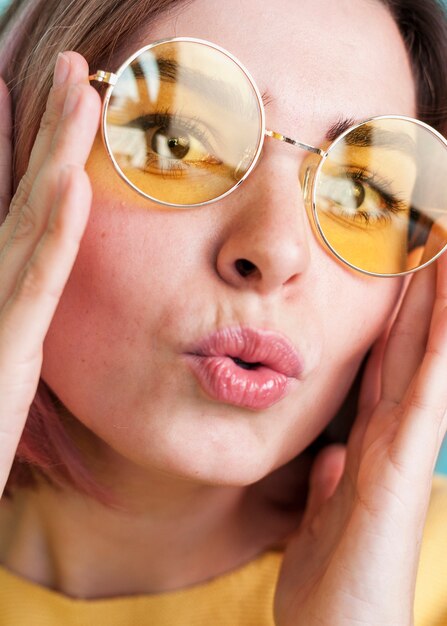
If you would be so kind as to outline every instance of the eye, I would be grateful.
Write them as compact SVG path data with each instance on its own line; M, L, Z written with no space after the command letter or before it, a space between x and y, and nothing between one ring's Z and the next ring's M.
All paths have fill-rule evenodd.
M146 166L155 172L158 170L164 172L174 169L177 173L186 167L203 167L209 165L218 165L222 163L217 154L217 150L213 145L212 133L199 121L168 112L143 115L127 123L129 127L137 128L144 133L146 149Z
M208 142L197 129L189 130L169 123L169 124L158 127L154 123L154 126L145 130L146 141L146 145L148 149L148 157L153 154L155 158L168 159L175 161L179 161L191 165L199 163L218 163L220 162L211 151L212 149Z
M369 222L389 221L392 215L407 209L403 202L394 194L390 191L391 185L386 181L379 181L377 175L370 174L364 170L346 170L341 172L330 175L325 174L321 176L318 188L318 199L320 207L338 217L349 219L353 221Z
M151 142L150 143L152 149L158 154L163 157L167 158L184 159L190 150L190 141L188 136L184 134L180 134L174 135L174 128L172 131L168 128L161 128L153 133Z
M340 177L326 177L324 187L320 191L327 199L351 211L359 209L363 204L367 195L367 190L364 184L358 181L353 180L349 178L340 176Z

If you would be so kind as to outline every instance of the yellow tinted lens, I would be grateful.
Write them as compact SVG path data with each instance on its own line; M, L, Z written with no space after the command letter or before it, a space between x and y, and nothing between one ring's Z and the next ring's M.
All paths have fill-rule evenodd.
M107 107L105 129L106 143L119 172L136 188L151 198L164 203L182 206L199 204L217 199L234 188L250 169L260 149L263 137L263 116L257 92L244 70L227 54L207 44L193 41L173 41L157 44L142 53L124 69L114 87Z
M331 146L316 178L314 199L317 219L323 237L336 254L358 269L377 274L396 274L416 269L438 255L447 246L447 142L425 125L399 118L382 118L358 126L343 136Z

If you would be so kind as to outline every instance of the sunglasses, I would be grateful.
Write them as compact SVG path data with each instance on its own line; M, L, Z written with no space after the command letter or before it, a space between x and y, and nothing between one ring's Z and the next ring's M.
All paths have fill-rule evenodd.
M314 147L266 128L264 103L258 88L249 73L235 57L215 44L194 38L181 37L157 41L139 50L123 63L116 73L99 70L88 78L108 85L103 101L101 132L106 150L119 176L139 194L163 207L180 210L200 207L225 198L240 186L254 170L262 154L264 141L272 139L287 143L307 152L297 173L297 184L301 185L306 210L316 236L339 260L358 271L375 276L398 276L421 269L435 260L447 247L447 140L437 131L425 123L409 117L394 115L373 117L346 129L324 147Z

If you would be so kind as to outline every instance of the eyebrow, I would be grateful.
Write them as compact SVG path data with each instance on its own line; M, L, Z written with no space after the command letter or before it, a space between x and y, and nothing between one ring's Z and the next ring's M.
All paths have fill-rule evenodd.
M210 77L197 70L179 64L176 60L159 57L156 61L160 78L164 81L174 83L179 75L181 75L182 83L188 87L203 94L209 99L234 111L243 112L240 105L246 103L240 91L231 84L219 78ZM144 86L148 73L137 60L130 65L136 80L140 79ZM264 106L268 106L271 99L265 91L261 96ZM145 97L150 98L146 91ZM252 95L255 96L254 90Z
M161 57L156 59L160 78L165 81L174 83L180 73L183 81L187 86L203 94L219 104L241 112L241 105L244 101L241 92L232 85L218 78L212 78L195 69L180 65L176 60ZM413 139L404 133L391 132L381 128L373 128L366 123L352 130L345 139L347 145L359 147L369 147L373 146L393 150L398 150L416 160L416 145ZM356 120L352 118L340 118L327 129L325 139L331 143L347 130L364 122L364 120ZM149 100L145 80L148 75L137 59L130 65L136 80L142 83L145 97ZM262 102L266 108L276 100L268 90L264 90L261 95Z
M362 124L346 135L345 140L347 145L358 147L377 147L392 150L397 150L415 160L417 151L416 143L410 136L404 133L388 131L383 128L377 127L373 128L370 123L347 118L339 120L330 127L326 134L326 140L332 142L344 132L354 126Z

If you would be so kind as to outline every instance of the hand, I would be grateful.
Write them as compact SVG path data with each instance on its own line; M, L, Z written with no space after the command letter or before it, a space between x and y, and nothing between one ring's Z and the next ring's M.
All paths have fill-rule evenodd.
M278 626L412 626L415 587L421 542L429 503L434 467L447 427L447 253L431 266L413 276L398 315L389 333L384 335L373 350L364 375L359 403L359 413L346 446L329 446L320 453L312 467L308 500L302 523L287 546L275 596L275 619Z
M9 215L0 228L0 497L4 489L31 403L35 395L41 370L44 339L75 260L89 215L92 195L90 182L84 168L99 125L101 102L99 95L88 82L88 64L82 56L74 52L66 52L69 72L65 83L51 89L39 131L31 153L29 164L9 208ZM9 96L5 83L0 79L0 217L6 214L10 199L11 161L11 108ZM80 97L72 113L64 114L63 110L68 91Z

